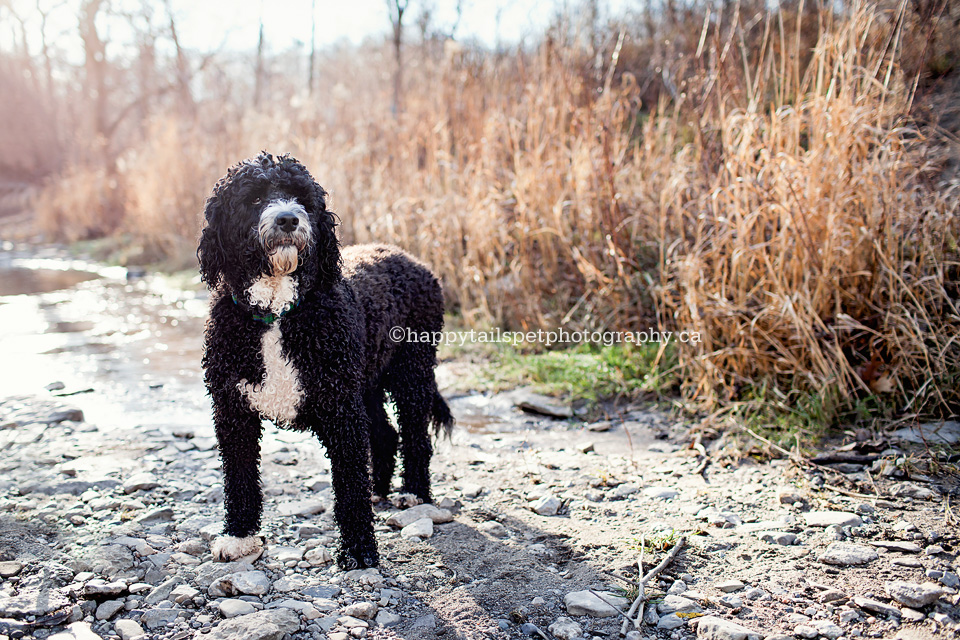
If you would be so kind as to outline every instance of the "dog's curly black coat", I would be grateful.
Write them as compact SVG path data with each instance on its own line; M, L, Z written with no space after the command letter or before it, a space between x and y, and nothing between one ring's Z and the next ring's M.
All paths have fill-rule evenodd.
M335 234L336 216L326 208L326 193L302 164L287 155L275 158L265 152L232 167L215 186L205 206L206 223L197 249L202 277L212 291L210 315L206 328L203 361L223 466L226 517L224 535L256 541L262 509L259 463L262 419L267 418L286 428L313 432L325 447L330 460L335 501L334 514L341 533L337 562L344 569L373 566L378 563L371 502L371 467L373 492L388 495L399 443L403 461L403 490L428 503L431 499L429 469L432 450L429 426L448 432L454 422L435 382L436 347L429 342L393 342L387 332L398 326L419 334L442 330L443 302L439 280L422 264L394 246L365 245L341 249ZM275 247L264 240L264 214L271 205L299 218L301 236L288 235L276 223L270 231L278 244L297 246L292 272L283 275L295 299L279 311L251 293L256 282L280 283L270 251ZM268 388L279 395L296 391L291 413L284 416L271 415L251 399ZM294 377L268 383L267 337L274 330L277 357ZM395 403L400 434L391 427L384 405L388 393ZM245 551L221 554L224 560L249 552ZM286 231L296 231L295 221L286 220Z

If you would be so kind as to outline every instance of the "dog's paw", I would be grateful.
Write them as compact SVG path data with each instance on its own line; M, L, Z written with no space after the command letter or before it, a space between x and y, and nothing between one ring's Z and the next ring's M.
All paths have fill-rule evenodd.
M375 548L370 549L354 550L341 549L337 552L336 561L339 568L344 571L348 571L379 566L379 561L378 554Z
M424 502L415 495L411 493L394 493L389 498L390 501L396 508L403 509L416 506L421 504Z
M250 536L242 538L224 535L215 539L211 546L214 562L227 562L242 559L246 559L251 562L260 556L263 551L262 538L255 536Z

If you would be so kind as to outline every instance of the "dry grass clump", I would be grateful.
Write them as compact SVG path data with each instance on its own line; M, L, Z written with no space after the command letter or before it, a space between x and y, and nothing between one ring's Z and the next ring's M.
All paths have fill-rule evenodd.
M955 339L960 326L951 276L957 268L956 199L931 186L934 171L919 133L904 120L910 95L885 43L902 36L877 14L863 8L833 32L823 33L804 74L793 72L774 50L757 71L753 99L740 109L718 109L716 151L722 160L716 171L696 170L707 144L695 145L690 154L678 154L672 173L691 177L673 192L679 201L664 211L663 257L658 301L679 326L700 331L702 343L680 347L688 395L695 398L739 399L744 389L768 389L786 401L792 391L838 395L848 403L859 395L893 392L913 411L957 407L956 375L960 368L960 352Z

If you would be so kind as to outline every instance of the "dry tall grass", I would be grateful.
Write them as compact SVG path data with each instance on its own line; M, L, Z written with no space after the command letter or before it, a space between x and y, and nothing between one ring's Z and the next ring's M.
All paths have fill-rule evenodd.
M441 274L449 300L469 324L494 323L514 327L699 330L703 342L679 345L684 393L708 405L764 389L786 399L794 393L832 393L849 402L867 393L889 393L911 412L949 412L957 405L960 317L956 308L957 243L956 192L933 182L934 162L920 132L909 123L912 81L899 68L904 6L886 13L865 5L842 17L773 13L748 20L735 13L709 14L673 77L657 105L642 105L640 74L612 61L597 79L579 50L548 39L536 52L502 56L455 49L408 69L405 109L397 119L388 115L390 88L375 68L344 60L343 82L329 86L315 102L296 95L274 111L246 112L216 104L200 106L200 117L191 125L160 115L116 165L125 215L108 226L134 234L156 255L192 251L203 197L228 163L264 148L297 155L332 193L347 242L394 242L421 256ZM50 229L59 229L67 217L97 210L100 189L75 190L66 181L53 187L42 210ZM627 45L618 53L641 56Z

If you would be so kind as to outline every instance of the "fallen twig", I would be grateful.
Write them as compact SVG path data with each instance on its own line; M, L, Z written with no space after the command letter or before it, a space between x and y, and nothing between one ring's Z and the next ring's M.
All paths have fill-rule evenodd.
M880 496L859 493L841 488L830 484L824 483L823 487L840 494L852 497L863 499L875 500Z
M702 475L710 461L709 455L700 440L699 434L692 447L697 450L698 454L702 456L702 460L695 470L695 475Z
M625 636L628 630L629 624L632 623L635 629L639 629L643 619L645 603L645 590L648 583L662 572L672 562L686 542L686 537L681 537L676 543L666 557L655 567L640 579L638 587L639 591L627 614L625 614L625 619L621 626L620 635ZM642 570L642 555L641 559L638 563Z

